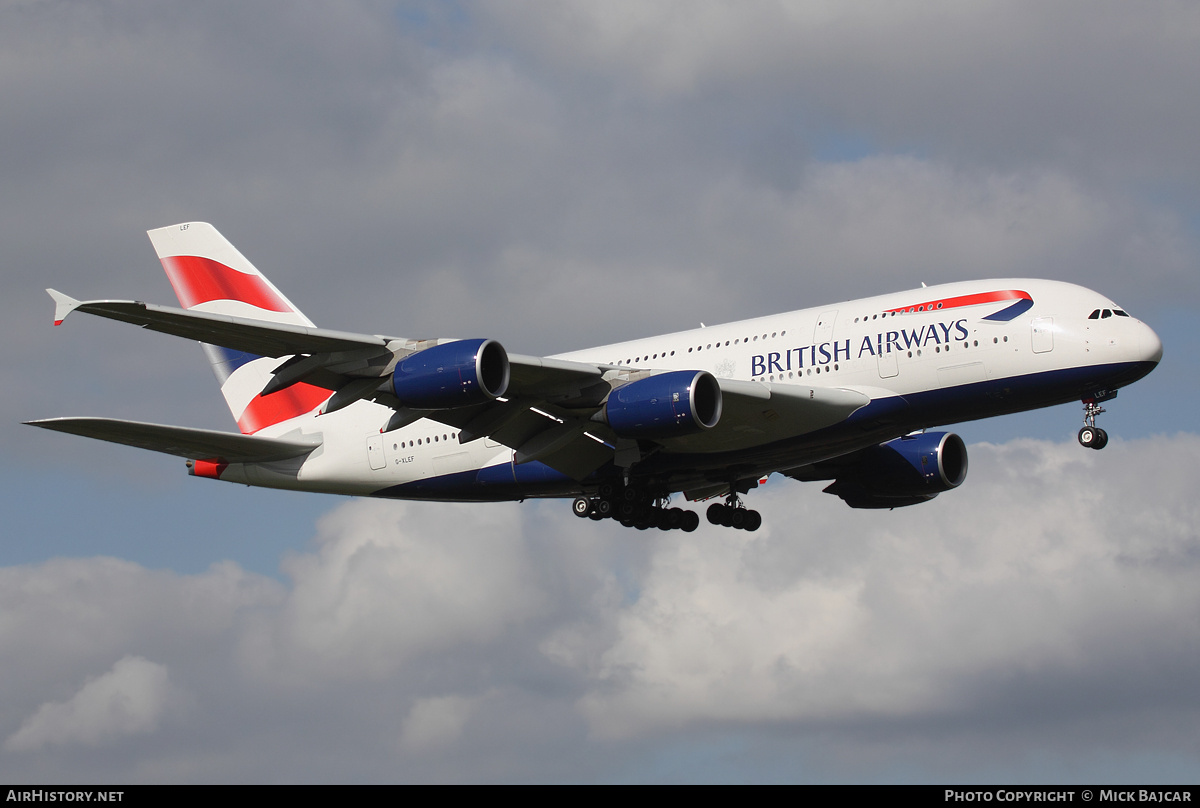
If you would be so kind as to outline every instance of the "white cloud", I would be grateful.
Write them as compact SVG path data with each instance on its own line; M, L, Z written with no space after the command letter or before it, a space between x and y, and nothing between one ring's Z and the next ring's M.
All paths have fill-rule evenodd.
M435 751L452 743L457 740L475 707L475 700L456 696L449 696L418 700L413 706L403 724L400 742L403 749L412 752Z
M754 535L704 526L694 534L625 531L614 524L575 519L563 502L521 506L352 501L323 518L314 545L286 560L286 587L226 566L182 577L97 558L2 570L6 699L0 710L10 750L41 749L40 765L90 776L89 744L117 747L154 732L155 748L139 748L136 779L340 779L339 770L367 779L527 779L623 772L645 743L666 750L679 738L735 734L764 740L782 728L802 745L820 734L822 754L852 777L866 743L874 760L921 768L948 754L960 770L986 771L995 748L1018 743L1043 759L1076 761L1114 749L1153 755L1188 754L1196 663L1184 650L1200 643L1195 575L1200 561L1199 436L1183 435L1113 442L1102 452L1037 441L974 445L968 482L927 505L887 512L855 512L813 486L778 479L750 497L767 521ZM196 708L167 724L173 693L186 693ZM64 655L59 638L87 636L92 641ZM115 657L123 662L79 688L80 681Z
M58 746L76 743L91 746L98 746L115 739L155 732L168 707L171 691L167 667L138 656L125 656L116 663L109 672L90 680L71 698L63 702L48 702L41 705L3 745L7 751L34 751L49 746Z
M972 480L932 503L883 515L847 512L835 501L786 503L793 493L776 490L763 496L768 525L759 533L742 537L707 534L688 540L662 542L636 602L621 611L619 637L606 653L597 686L581 702L596 731L617 736L716 721L739 723L897 721L936 717L950 721L971 721L991 698L1025 699L1052 682L1072 681L1082 690L1123 689L1127 658L1200 643L1200 629L1189 615L1200 613L1200 598L1191 582L1200 563L1200 510L1183 491L1200 450L1195 435L1118 443L1103 455L1080 451L1078 446L1027 441L973 447ZM1187 666L1169 675L1178 688L1196 671ZM1088 711L1124 710L1126 705L1095 701Z
M345 505L323 518L318 527L316 552L291 555L282 566L294 584L281 607L249 621L241 645L244 663L259 676L284 683L379 680L395 675L411 659L469 645L491 645L512 626L530 620L546 607L543 593L532 577L529 550L511 506L446 507L365 500Z

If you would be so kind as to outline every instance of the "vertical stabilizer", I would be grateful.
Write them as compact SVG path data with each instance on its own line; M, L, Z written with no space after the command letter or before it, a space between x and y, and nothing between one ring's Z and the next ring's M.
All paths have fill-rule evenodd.
M185 309L300 326L314 326L310 320L209 223L191 222L150 230L148 234L180 302ZM266 396L259 395L271 377L271 371L289 357L274 358L234 351L224 347L202 344L220 384L223 395L243 434L253 434L264 428L311 412L332 394L329 390L302 383Z

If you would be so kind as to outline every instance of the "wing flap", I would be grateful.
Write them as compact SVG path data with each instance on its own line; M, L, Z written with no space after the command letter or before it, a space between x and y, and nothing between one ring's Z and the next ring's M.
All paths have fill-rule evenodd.
M862 392L846 388L825 388L723 379L718 379L722 391L723 409L720 422L712 429L682 437L661 441L668 450L692 453L730 451L743 449L812 432L841 422L871 401L870 397Z
M320 445L320 440L302 441L257 437L217 431L106 418L86 417L64 417L24 422L42 428L170 454L191 459L219 459L229 462L264 462L297 457L311 452Z

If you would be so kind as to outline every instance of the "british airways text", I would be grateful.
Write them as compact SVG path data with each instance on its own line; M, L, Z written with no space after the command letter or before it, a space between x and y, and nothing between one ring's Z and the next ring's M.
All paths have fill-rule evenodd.
M960 342L968 340L969 334L965 318L949 322L936 322L923 327L888 331L862 337L856 349L851 338L794 348L784 352L772 352L751 357L751 376L759 376L824 365L869 355L876 356L904 350L920 349L930 344L944 345L954 341Z

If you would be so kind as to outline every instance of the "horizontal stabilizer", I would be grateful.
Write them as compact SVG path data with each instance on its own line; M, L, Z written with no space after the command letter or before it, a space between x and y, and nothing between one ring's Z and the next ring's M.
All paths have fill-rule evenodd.
M163 425L108 418L82 417L63 417L25 422L29 425L170 454L191 459L219 459L229 462L262 462L286 459L310 453L320 445L320 440L298 441L249 436L212 430Z

